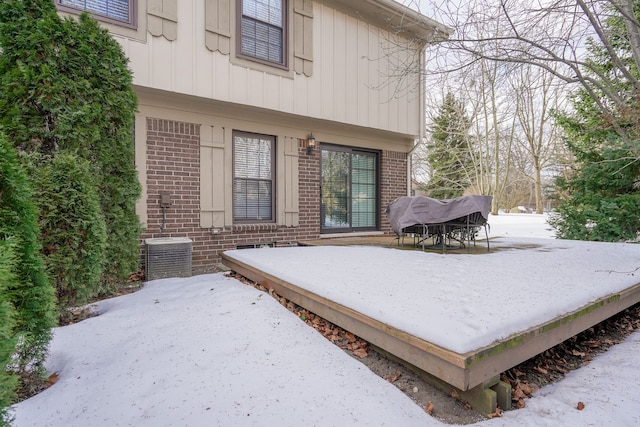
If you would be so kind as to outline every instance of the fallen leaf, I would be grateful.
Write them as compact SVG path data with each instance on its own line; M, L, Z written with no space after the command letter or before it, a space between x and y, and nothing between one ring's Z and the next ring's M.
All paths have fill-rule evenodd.
M545 369L541 367L534 367L535 370L539 372L539 373L544 375L548 374L548 371Z
M525 393L525 395L529 396L533 393L533 389L529 384L525 383L522 383L519 385L521 390Z
M354 351L362 347L358 344L360 343L351 343L346 345L347 349Z
M352 353L356 356L360 358L366 358L368 354L367 351L361 348L356 350Z
M580 401L581 402L578 402L577 406L577 410L581 410L580 411L584 409L585 407L584 403Z
M49 387L56 383L58 381L59 377L57 373L52 373L47 379L45 383L45 387Z
M396 371L393 375L385 378L388 382L392 383L396 382L399 378L401 374L400 371Z
M518 386L516 386L516 387L512 389L512 400L517 401L526 397L526 395L522 389Z
M433 403L430 401L429 401L425 408L425 412L430 415L432 415L432 414L434 407Z
M344 336L347 341L347 342L352 343L356 341L356 338L354 334L349 332L346 332L344 335Z
M487 414L487 417L492 419L493 418L497 418L502 417L503 410L499 408L497 408L495 412L490 414Z
M513 368L513 371L516 376L524 376L525 374L517 369L515 368Z
M558 366L552 366L549 368L555 371L563 374L567 374L568 372L567 370Z

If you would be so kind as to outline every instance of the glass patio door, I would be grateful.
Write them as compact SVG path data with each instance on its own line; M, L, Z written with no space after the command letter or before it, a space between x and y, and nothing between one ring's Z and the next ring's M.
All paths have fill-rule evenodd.
M374 152L361 151L343 147L332 147L322 146L321 151L321 232L325 233L376 230L378 226L377 210L378 202L378 155Z

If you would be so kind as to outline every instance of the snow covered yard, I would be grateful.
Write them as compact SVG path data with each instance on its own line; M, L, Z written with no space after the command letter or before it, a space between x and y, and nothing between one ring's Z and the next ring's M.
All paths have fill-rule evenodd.
M443 426L441 422L431 417L391 384L375 375L361 364L330 343L267 295L218 273L183 279L165 279L148 283L140 292L97 303L100 316L56 330L47 369L60 375L58 382L42 393L14 406L15 426L78 426L273 425L397 425ZM595 358L589 365L571 373L561 382L541 389L523 410L506 412L503 418L484 421L480 426L577 426L592 425L629 426L640 424L640 333L635 332L626 342ZM512 236L531 232L533 225L497 225L503 219L491 217L492 235L497 235L502 227ZM577 275L585 265L561 256L572 251L558 250L555 257L558 264L544 267L548 270L575 269ZM602 256L617 258L618 247L603 246ZM504 267L517 266L518 259L513 255L504 261ZM469 298L466 310L475 311L474 298ZM530 220L536 216L518 215L520 220ZM515 251L523 256L533 256L529 251ZM317 272L308 266L307 275L314 276ZM575 409L579 401L584 403L584 410ZM572 242L563 242L563 248L573 247Z

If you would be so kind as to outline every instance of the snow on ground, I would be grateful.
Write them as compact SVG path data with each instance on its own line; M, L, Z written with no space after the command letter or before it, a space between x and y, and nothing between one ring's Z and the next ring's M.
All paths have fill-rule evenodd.
M53 387L16 406L16 426L198 426L225 425L350 425L418 425L424 417L419 408L358 362L330 343L267 295L230 278L219 274L198 276L188 279L166 279L152 282L136 293L103 302L98 305L100 316L56 330L48 369L59 373L60 379ZM402 408L400 413L389 411L389 407Z
M511 214L501 213L498 215L490 215L488 220L489 228L489 235L491 238L498 237L520 237L543 238L553 238L555 233L553 229L547 224L548 215L522 214ZM480 233L481 238L484 233Z
M77 324L56 329L47 366L50 371L59 373L59 382L40 394L13 406L14 426L273 426L337 426L356 425L379 426L441 426L445 425L426 414L401 392L326 340L265 294L220 274L180 279L167 279L150 282L136 293L100 302L96 307L100 315ZM595 358L589 365L571 373L561 382L541 389L523 410L506 412L504 417L476 424L483 427L512 426L634 426L640 424L640 335L636 331L624 343ZM519 233L532 233L540 224L521 224L537 216L517 215L523 222L518 226L506 226L501 216L491 218L493 236L497 227L505 227L512 237ZM555 257L563 269L573 268L575 260L564 255L576 255L569 250L555 250ZM323 266L309 261L306 274L314 277ZM540 253L523 250L498 252L520 254L522 260ZM518 263L517 255L512 255L504 264ZM575 409L579 400L586 406L582 411ZM456 263L456 257L437 260ZM562 242L568 248L574 247L574 242Z

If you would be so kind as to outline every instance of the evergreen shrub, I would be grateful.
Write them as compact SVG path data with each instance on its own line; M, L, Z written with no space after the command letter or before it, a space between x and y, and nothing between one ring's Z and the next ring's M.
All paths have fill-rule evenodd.
M60 153L53 158L47 159L36 172L36 193L40 209L40 219L41 239L48 274L51 282L56 291L61 320L65 322L70 314L70 309L84 304L99 293L99 285L104 265L104 251L106 240L105 224L99 201L98 191L89 162L74 155Z
M10 302L15 312L14 336L16 340L16 347L9 370L21 376L21 388L40 388L44 376L44 365L51 336L51 329L55 324L55 295L47 277L41 255L41 247L39 243L38 215L33 203L32 189L27 180L25 171L19 162L16 151L0 132L0 241L10 241L15 261L11 273L15 280L7 282L0 290L2 300Z

